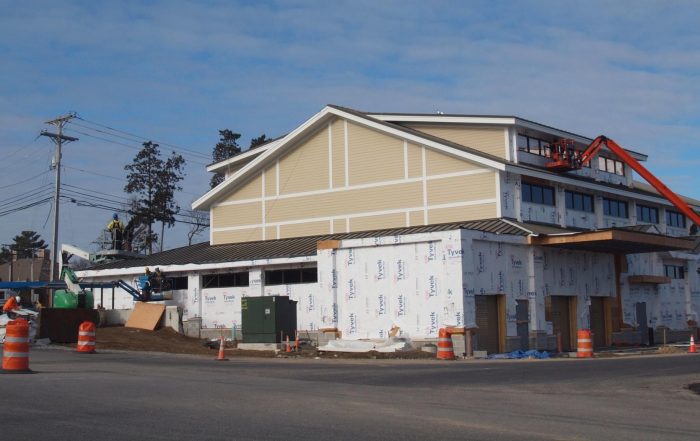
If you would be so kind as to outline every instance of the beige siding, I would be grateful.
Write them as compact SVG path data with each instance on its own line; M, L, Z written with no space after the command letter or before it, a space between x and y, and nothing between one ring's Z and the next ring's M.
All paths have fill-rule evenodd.
M262 223L262 209L261 202L253 202L234 205L228 205L218 206L213 209L212 218L212 228L219 228L240 226L249 225L254 225Z
M406 124L412 128L448 140L458 144L478 150L501 158L505 158L505 151L506 147L504 131L504 127L485 127L463 126L450 125Z
M496 204L492 203L469 206L458 207L435 209L428 210L428 218L429 224L475 220L492 218L496 218Z
M403 141L370 129L365 128L355 124L348 123L349 161L350 186L384 181L404 179L403 157Z
M409 219L410 225L408 226L415 226L424 225L424 212L422 211L411 211L409 214Z
M422 177L423 173L422 168L422 147L417 145L411 144L409 142L408 147L407 155L408 163L408 177L413 178Z
M336 188L345 186L345 152L344 129L344 124L343 120L335 120L332 124L332 156L333 162L332 166L333 182L333 187Z
M265 235L265 240L272 240L277 239L277 228L278 227L275 226L271 227L267 227L266 226L265 231L266 237Z
M481 167L474 164L458 158L452 157L443 153L434 151L430 149L426 149L426 172L428 176L459 172L473 170L481 168Z
M382 187L347 190L339 190L331 193L287 198L267 202L266 222L282 222L291 220L338 216L354 213L381 211L411 207L422 206L422 184L418 182L409 183Z
M212 237L212 245L240 242L257 241L262 240L262 228L250 228L252 229L247 229L231 231L227 231L213 232Z
M260 198L262 191L262 179L261 174L257 174L254 178L250 180L246 183L236 190L225 199L225 201L235 201L240 200Z
M350 219L350 227L351 231L362 231L405 226L405 213L396 213L394 214L381 215L353 218Z
M294 147L292 151L280 160L280 194L287 194L324 189L328 189L328 132L326 127L315 134L298 146Z
M334 220L333 221L333 229L334 233L343 233L347 232L346 227L346 220L344 219L336 219Z
M276 195L276 166L274 165L265 169L265 196L271 196Z
M427 183L428 205L435 205L446 204L456 202L496 198L496 186L493 172L479 174L446 178L429 180Z
M320 221L318 222L312 222L299 224L285 225L280 226L280 238L298 237L322 234L330 234L330 225L328 221Z

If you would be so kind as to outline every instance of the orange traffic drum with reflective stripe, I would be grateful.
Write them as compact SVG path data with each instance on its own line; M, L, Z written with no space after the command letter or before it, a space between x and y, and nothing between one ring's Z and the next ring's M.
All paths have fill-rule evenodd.
M577 358L588 358L593 357L593 344L591 331L587 329L582 329L578 331L577 339Z
M437 349L437 359L448 360L455 360L455 357L451 335L445 328L440 328Z
M96 337L96 328L94 323L89 321L85 321L79 325L79 332L77 346L77 352L86 353L92 353L95 351Z
M3 355L2 368L4 373L16 373L29 372L29 325L26 320L19 318L19 319L8 322L6 326L6 334L3 346Z

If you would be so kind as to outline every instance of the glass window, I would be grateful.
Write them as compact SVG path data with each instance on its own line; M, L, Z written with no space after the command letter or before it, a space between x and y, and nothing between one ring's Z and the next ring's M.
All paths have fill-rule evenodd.
M518 134L517 137L517 147L519 150L523 150L527 151L528 149L528 139L526 136Z
M671 210L666 210L666 222L668 226L680 228L685 228L686 224L685 223L685 217L682 213Z
M265 285L297 284L304 283L316 283L318 279L317 272L317 268L300 268L294 269L272 270L265 271Z
M553 206L555 205L554 193L554 189L550 187L527 183L522 183L522 198L523 202L528 202Z
M615 199L603 198L603 205L604 215L608 216L624 218L628 218L627 211L627 202Z
M617 175L624 176L624 163L623 163L619 161L615 161L615 172Z
M565 191L566 206L567 208L580 211L594 212L593 202L593 198L591 195L570 191Z
M685 279L685 270L684 266L674 265L664 265L665 275L673 279Z
M636 209L637 217L637 222L650 223L654 224L658 223L658 209L656 208L638 204Z

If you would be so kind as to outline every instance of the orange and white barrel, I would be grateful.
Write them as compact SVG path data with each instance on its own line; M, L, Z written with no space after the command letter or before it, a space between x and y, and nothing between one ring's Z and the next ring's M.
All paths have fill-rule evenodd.
M79 325L79 329L77 347L77 352L84 353L92 353L95 351L96 335L96 328L94 323L90 321L85 321Z
M440 328L439 332L437 350L437 359L446 360L455 360L455 356L453 346L451 335L445 328Z
M4 373L20 373L29 372L29 323L25 320L20 318L8 322L6 326L6 334L3 346L3 355L2 368Z
M591 331L587 329L582 329L578 331L577 340L577 358L589 358L593 357L593 343L592 338Z

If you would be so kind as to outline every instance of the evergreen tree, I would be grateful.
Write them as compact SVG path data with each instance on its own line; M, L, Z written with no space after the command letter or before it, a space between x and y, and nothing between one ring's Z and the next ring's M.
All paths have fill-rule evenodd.
M9 247L3 247L0 251L0 261L5 262L11 260L12 252L13 250L18 258L28 258L35 257L38 250L47 248L48 246L43 239L41 239L39 234L34 231L25 230L13 238L14 243L9 245Z
M241 134L232 132L229 129L219 130L220 140L213 149L212 156L213 162L216 163L223 161L240 153L241 149L237 142L240 138ZM222 172L217 172L212 176L209 187L214 188L224 180L225 174Z
M263 134L262 135L256 138L252 138L250 144L249 149L252 149L267 143L271 141L272 139L265 136L267 135Z
M184 175L183 169L185 161L182 156L173 152L171 157L164 161L161 156L158 144L150 141L143 143L143 148L138 153L131 164L125 166L125 170L129 172L127 176L127 184L124 189L127 193L136 195L135 203L130 211L130 215L137 217L147 228L146 238L149 254L152 253L155 236L152 230L152 224L158 221L162 223L162 232L167 224L168 228L174 224L174 215L178 213L180 208L175 199L175 192L182 189L177 183L182 180Z

